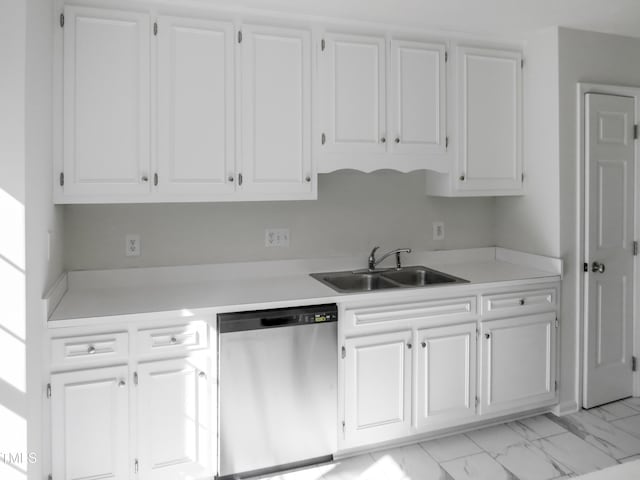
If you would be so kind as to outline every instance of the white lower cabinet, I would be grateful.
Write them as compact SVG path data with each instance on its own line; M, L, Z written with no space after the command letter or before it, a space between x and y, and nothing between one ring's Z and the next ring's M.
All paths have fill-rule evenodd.
M51 376L52 460L52 475L54 479L69 479L78 480L104 478L119 480L128 479L132 470L129 458L129 402L128 367L123 365L118 367L99 368L55 374Z
M344 344L345 409L344 428L345 439L355 444L380 442L389 439L403 436L409 433L411 421L411 360L412 346L411 342L412 332L408 330L347 339Z
M212 456L213 446L212 418L215 406L213 400L210 362L208 356L195 357L143 363L138 366L137 406L139 471L142 478L150 480L189 478L200 478L212 475Z
M417 390L417 429L423 429L463 422L475 415L476 381L476 322L459 325L422 329L417 332L418 343Z
M524 407L552 402L555 398L555 329L556 316L555 312L523 316L482 322L480 327L481 345L480 396L481 400L480 409L481 414L520 409Z

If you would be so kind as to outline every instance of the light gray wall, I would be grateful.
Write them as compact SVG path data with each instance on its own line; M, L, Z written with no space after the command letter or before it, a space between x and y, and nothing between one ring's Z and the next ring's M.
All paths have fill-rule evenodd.
M367 174L350 171L343 171L319 176L319 197L318 201L142 205L89 205L65 207L65 268L70 270L209 263L238 261L333 256L354 254L363 256L363 263L371 247L378 245L385 249L408 246L417 249L448 249L494 245L494 199L454 199L426 197L424 186L424 173L375 172ZM290 227L290 248L265 248L263 231L267 227ZM141 234L141 257L125 257L125 236L129 233ZM434 242L432 238L432 221L445 222L445 240Z
M640 39L561 28L559 32L559 100L560 176L560 253L565 262L561 319L561 401L568 401L572 398L578 399L579 379L576 374L578 352L581 339L577 338L579 293L578 280L581 270L582 260L576 247L579 218L577 199L577 178L578 166L576 145L577 125L577 82L586 82L640 87Z
M550 28L529 36L525 52L526 66L524 72L524 164L526 195L519 197L502 197L496 199L496 241L498 246L544 255L556 257L560 256L560 230L559 147L558 115L559 109L558 80L558 28Z

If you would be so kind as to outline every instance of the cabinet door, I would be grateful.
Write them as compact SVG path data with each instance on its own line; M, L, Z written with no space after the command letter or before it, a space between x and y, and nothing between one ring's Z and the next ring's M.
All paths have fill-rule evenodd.
M344 344L346 352L344 362L345 400L344 437L349 446L380 442L408 434L410 429L411 395L411 330L346 339Z
M459 325L427 329L418 331L417 406L417 426L421 429L446 426L467 421L469 416L475 415L476 355L476 322Z
M485 414L553 402L555 398L555 312L489 321L481 323L481 409L480 413Z
M503 193L511 191L517 193L522 190L522 81L521 54L517 52L461 47L457 49L458 65L458 91L460 139L457 167L453 181L455 188L460 191L470 191Z
M77 371L52 375L51 384L52 393L51 402L52 434L52 472L53 478L77 480L103 478L122 480L129 478L129 393L127 378L128 368L124 366Z
M212 412L214 408L211 384L210 360L208 356L197 356L192 358L152 362L140 364L138 368L138 447L140 466L140 478L151 479L202 478L214 475L212 464L214 449L212 438Z
M422 154L446 151L446 92L445 45L399 40L391 40L391 64L390 75L391 79L390 118L391 122L389 139L392 153L411 153Z
M324 40L325 44L321 59L324 72L323 79L323 93L319 107L325 110L322 135L324 143L321 147L323 152L370 153L384 153L386 149L385 66L385 39L381 37L362 36L339 34L327 34Z
M234 166L235 138L234 111L235 107L234 88L234 30L232 24L171 17L159 17L158 25L158 190L165 193L203 196L221 193L231 193L234 189Z
M112 195L143 194L149 192L149 56L149 16L141 13L65 6L64 46L64 193L74 195Z
M246 193L285 194L312 194L314 182L311 161L311 65L310 32L306 30L287 29L256 26L244 26L242 32L242 112L243 118L242 141L241 190Z

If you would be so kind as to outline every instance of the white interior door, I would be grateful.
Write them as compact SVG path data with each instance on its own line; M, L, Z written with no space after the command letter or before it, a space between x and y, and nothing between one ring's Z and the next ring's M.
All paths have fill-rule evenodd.
M159 192L202 196L234 192L234 174L235 133L234 116L235 107L234 88L234 30L232 24L164 16L158 19L158 174L155 178Z
M245 25L243 29L242 52L242 158L240 187L242 192L264 193L268 194L309 193L313 191L313 175L311 161L311 57L310 32L306 30L287 29L270 27Z
M583 406L587 408L632 395L633 303L633 263L634 205L634 174L635 145L633 132L635 121L635 100L630 97L599 94L586 94L585 103L585 217L585 249L588 271L585 286L585 310L586 314Z
M149 92L150 32L148 15L134 12L65 6L64 49L64 193L84 195L117 194L141 194L149 192Z

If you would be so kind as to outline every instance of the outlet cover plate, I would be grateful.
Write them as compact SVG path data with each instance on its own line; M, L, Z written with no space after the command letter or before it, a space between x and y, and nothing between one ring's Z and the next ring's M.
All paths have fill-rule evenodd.
M437 221L432 223L433 231L433 240L437 241L440 240L444 240L445 236L444 227L444 223L441 221Z
M126 256L139 256L141 251L140 236L139 234L126 234Z
M265 247L289 247L290 243L290 232L289 228L266 228L265 231Z

